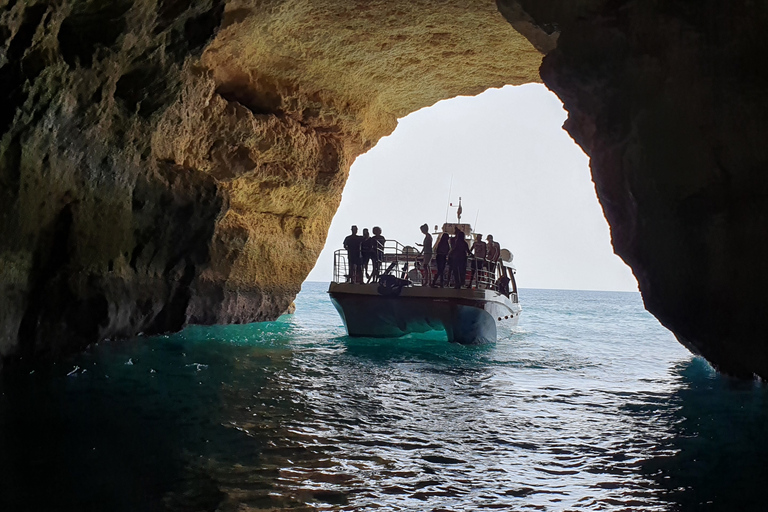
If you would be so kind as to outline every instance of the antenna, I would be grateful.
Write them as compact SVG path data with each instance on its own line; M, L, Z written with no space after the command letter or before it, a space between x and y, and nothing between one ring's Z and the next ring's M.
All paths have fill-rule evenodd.
M446 207L445 222L446 224L447 222L448 216L448 212L451 205L451 201L450 203L452 191L452 185L453 175L452 173L449 187L448 202L448 206Z
M474 225L474 230L477 231L477 220L479 216L479 207L476 214L476 218L475 221L473 225Z

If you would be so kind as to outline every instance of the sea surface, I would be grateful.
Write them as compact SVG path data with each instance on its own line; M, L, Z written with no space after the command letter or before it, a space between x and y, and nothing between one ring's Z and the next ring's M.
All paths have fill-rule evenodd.
M639 293L521 290L523 313L518 329L501 332L497 344L469 347L449 344L442 333L393 339L349 339L327 296L325 283L306 283L296 300L297 312L270 323L221 327L192 327L172 336L103 342L80 355L4 382L0 388L0 510L154 511L341 510L734 510L767 510L768 391L764 385L731 380L715 373L704 361L691 355L644 309Z

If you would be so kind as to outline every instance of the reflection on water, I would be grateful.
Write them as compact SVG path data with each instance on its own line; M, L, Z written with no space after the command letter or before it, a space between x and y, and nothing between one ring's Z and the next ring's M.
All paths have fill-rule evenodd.
M761 510L767 410L765 387L720 378L703 362L689 355L643 310L637 295L527 290L522 329L506 333L496 345L473 347L450 346L440 334L391 340L347 339L321 287L308 287L297 300L298 314L270 324L190 329L176 336L104 343L77 358L3 383L0 403L0 510L361 510L477 510L483 508L523 510Z
M643 471L652 475L665 500L676 505L677 510L765 510L767 498L765 487L768 477L765 461L768 456L768 389L764 384L740 381L719 376L700 358L674 368L682 383L668 400L676 406L670 422L669 448L675 453L674 457L659 457L650 459L643 465Z

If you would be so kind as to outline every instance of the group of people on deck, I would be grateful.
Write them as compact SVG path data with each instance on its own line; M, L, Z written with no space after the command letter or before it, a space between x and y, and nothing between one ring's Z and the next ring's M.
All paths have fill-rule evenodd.
M378 278L380 274L381 262L383 258L385 239L382 235L382 231L380 227L376 226L372 228L373 234L371 237L368 229L364 227L362 236L358 235L358 227L354 224L351 228L351 234L344 239L344 247L347 251L349 263L349 278L352 283L363 284L363 273L368 282L375 282ZM368 264L372 262L372 273L368 272Z
M481 234L476 234L475 239L470 247L462 230L456 227L452 237L445 231L439 235L437 243L433 245L433 238L426 223L419 227L424 237L423 243L415 245L422 247L422 255L421 270L424 284L434 287L445 287L447 265L449 272L447 284L459 289L466 285L467 262L471 258L470 288L476 276L487 268L492 277L501 253L500 245L493 240L493 236L489 234L484 242ZM358 229L354 224L351 228L352 233L344 239L344 247L348 253L349 269L348 281L358 284L377 281L381 272L381 263L383 259L385 239L382 235L381 228L377 226L372 229L374 236L370 236L368 229L363 229L363 236L357 235ZM432 264L433 256L436 264L436 274L432 277ZM368 273L369 263L372 263L372 272Z
M432 237L428 231L428 227L425 223L420 229L425 236L423 244L416 244L423 247L423 271L428 283L435 288L439 279L439 286L444 288L446 273L446 264L449 269L448 283L459 289L465 286L467 265L468 259L472 257L472 262L469 287L478 272L488 269L492 276L495 271L495 267L500 256L500 245L493 240L493 236L489 234L484 242L481 234L476 234L471 248L467 242L465 233L457 227L453 237L446 232L441 233L434 248L437 271L430 283L431 274L432 248Z

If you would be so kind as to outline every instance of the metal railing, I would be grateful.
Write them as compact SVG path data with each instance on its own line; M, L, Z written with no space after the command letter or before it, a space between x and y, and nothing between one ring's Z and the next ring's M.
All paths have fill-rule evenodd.
M352 276L352 270L346 250L341 249L334 251L334 263L333 280L338 283L349 282L363 283L370 282L375 282L383 275L391 274L403 279L408 279L409 275L413 276L412 270L417 267L417 262L422 260L421 254L414 247L404 246L395 240L386 240L370 258L363 258L361 267L357 270L357 276Z
M407 280L411 286L427 286L441 282L446 286L456 285L450 267L447 263L442 281L438 275L436 261L432 259L428 273L423 267L423 254L413 247L403 245L395 240L386 240L372 259L363 258L362 263L356 271L357 276L353 274L346 249L335 250L334 255L333 281L339 283L353 283L362 284L376 282L381 276L392 275L400 279ZM496 290L499 279L504 275L501 262L494 263L469 257L464 275L464 286L480 289L491 289ZM510 290L510 298L517 295L514 290Z
M347 251L342 249L334 251L333 282L339 283L350 282L350 267L347 260Z

